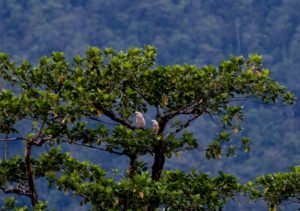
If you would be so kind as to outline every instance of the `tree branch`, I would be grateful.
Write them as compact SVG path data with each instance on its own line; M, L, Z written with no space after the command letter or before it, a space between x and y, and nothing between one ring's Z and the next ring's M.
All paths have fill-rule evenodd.
M16 138L9 138L5 139L7 138L1 139L0 140L1 141L5 141L3 142L8 141L12 141L25 140L23 137L18 137Z
M89 145L81 143L74 143L76 142L72 143L72 144L80 146L82 146L98 150L108 152L113 154L122 155L128 155L124 152L120 152L112 150L108 150L104 148L97 147L92 145ZM69 143L71 142L65 141L61 141L65 143Z
M198 111L193 107L201 105L200 104L199 100L197 100L172 112L170 112L164 115L159 121L159 129L158 134L163 134L163 132L169 120L177 115L182 114L193 114L193 112ZM163 149L159 146L154 149L154 161L152 167L152 176L151 176L153 180L157 181L160 179L162 171L164 167L165 160L164 149ZM176 132L178 132L189 125L189 123L201 115L205 110L203 109L204 110L200 112L195 114L195 117L187 121L182 128L181 128Z
M188 127L192 121L193 121L199 117L203 112L201 113L196 115L192 118L187 120L181 127L176 129L175 131L170 133L170 134L174 134L179 132Z
M161 115L160 113L159 106L160 105L155 105L156 111L156 119L159 119Z
M92 117L88 117L91 119L95 121L110 125L115 126L119 125L121 124L111 123L107 122L99 119L91 116Z
M54 136L51 135L44 137L41 138L40 141L36 141L43 135L42 131L45 124L45 120L42 124L42 125L39 132L35 138L31 140L31 144L36 146L40 146L42 145L46 142L52 139L54 139L59 136L59 135L67 126L63 124L62 125L61 123L62 127L59 131L58 134L57 134Z
M24 195L29 197L31 196L30 192L27 191L19 188L20 187L12 188L6 188L0 187L1 190L5 193L12 193L20 195Z
M147 97L138 90L133 84L136 84L136 82L132 82L132 83L127 84L136 91L145 101L149 103L150 101L151 100L147 99Z
M99 103L95 103L92 105L94 105L96 109L101 110L103 113L114 121L119 123L133 130L134 129L136 128L131 124L125 120L119 117L114 113L108 110L105 110Z
M34 139L32 140L32 144L36 146L40 146L48 140L50 139L49 135L47 138L42 138L39 142L37 141L42 135L42 131L45 125L46 120L45 122L45 120L43 121L38 133Z
M41 141L32 140L32 144L36 146L40 146L44 144L45 142L49 140L54 139L54 137L52 136L47 136L49 137L45 137L40 140Z
M168 113L163 116L162 119L166 119L168 120L174 117L179 114L188 114L192 112L185 113L187 112L184 112L185 110L193 108L195 106L199 105L198 100L195 103L195 101L178 109L174 111Z
M206 111L209 115L212 121L217 125L221 127L223 127L223 125L215 120L210 112Z

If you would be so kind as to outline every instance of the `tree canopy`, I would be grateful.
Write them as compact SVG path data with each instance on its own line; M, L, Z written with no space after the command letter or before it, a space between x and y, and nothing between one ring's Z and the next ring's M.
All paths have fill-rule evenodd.
M229 198L234 198L235 194L241 191L241 186L235 177L221 172L216 177L193 170L186 172L174 169L164 170L166 160L183 151L190 151L194 149L205 150L207 159L220 159L224 156L233 156L241 149L248 153L250 149L251 138L239 135L244 117L243 104L247 101L259 101L266 104L280 103L293 104L295 99L293 94L269 76L269 70L262 66L262 56L253 54L246 58L233 55L230 59L221 61L219 65L198 66L189 64L164 66L156 64L156 49L150 45L143 48L131 48L126 51L117 51L112 48L100 49L96 47L90 47L83 56L75 56L71 61L67 60L62 52L55 52L40 59L36 66L25 60L20 64L12 62L7 54L0 53L0 74L7 88L0 91L0 131L4 136L2 142L19 142L24 144L25 156L7 157L0 161L1 191L29 197L33 207L45 207L44 203L39 203L39 194L36 183L39 178L46 178L50 186L66 192L70 192L81 198L83 204L90 204L95 210L110 209L144 209L153 210L157 207L163 207L167 209L221 209ZM79 161L66 152L61 152L58 147L65 143L90 148L128 158L127 173L110 176L101 166L85 161ZM216 136L206 145L202 146L200 138L187 130L193 122L205 115L216 121L219 126ZM134 120L134 114L137 110L147 116L146 127L138 128ZM150 125L149 116L158 122L159 129L156 133ZM51 147L50 151L35 153L44 145ZM14 205L14 200L8 199L7 207ZM152 156L153 159L144 160L144 156ZM19 125L27 124L25 129Z

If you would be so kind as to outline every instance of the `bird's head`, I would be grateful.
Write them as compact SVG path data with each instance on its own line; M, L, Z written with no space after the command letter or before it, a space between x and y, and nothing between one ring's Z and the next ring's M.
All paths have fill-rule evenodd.
M138 111L135 111L135 115L138 116L142 116L142 113Z
M157 120L151 120L152 124L157 124L158 126L158 124Z

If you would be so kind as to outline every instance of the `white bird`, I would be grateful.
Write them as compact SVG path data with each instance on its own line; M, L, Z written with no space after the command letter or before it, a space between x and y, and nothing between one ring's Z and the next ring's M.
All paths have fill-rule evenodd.
M146 125L145 120L143 117L142 113L137 111L135 112L136 116L136 121L137 127L142 129L145 128Z
M151 120L152 124L152 128L156 135L157 133L158 135L159 127L159 122L158 124L157 120Z

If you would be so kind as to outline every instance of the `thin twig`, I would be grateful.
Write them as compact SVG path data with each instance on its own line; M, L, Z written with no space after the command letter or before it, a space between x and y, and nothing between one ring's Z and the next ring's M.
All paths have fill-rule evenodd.
M189 109L197 105L198 105L198 101L194 102L196 101L193 102L178 109L174 111L168 113L163 116L162 119L166 119L168 120L176 116L177 115L181 114L185 114L184 110L185 111L187 109ZM189 113L191 113L190 111Z
M95 121L110 125L117 126L121 124L115 123L110 123L99 119L94 117L88 117L91 119Z
M199 117L202 113L200 114L195 115L193 118L187 120L181 127L176 129L175 131L170 133L170 134L174 134L179 132L188 127L192 121L193 121Z
M217 125L221 127L223 127L223 125L215 120L212 115L211 113L206 111L209 115L212 121Z
M71 143L67 141L63 141L61 142L73 144L75 145L82 146L95 149L98 150L108 152L114 154L122 155L126 155L127 154L123 152L113 151L115 150L110 150L103 148L98 147L91 145L89 145L81 143L82 144L78 143L74 142L75 143Z
M147 97L138 90L133 84L137 84L135 83L129 83L129 86L135 90L145 101L149 103L149 102L151 100L147 99Z
M22 140L26 140L22 137L18 137L16 138L9 138L5 139L7 138L1 139L0 140L1 141L13 141Z
M182 147L184 148L179 148L174 151L178 152L183 151L198 150L205 151L209 149L210 148L205 147L207 148L195 147ZM242 147L235 147L235 149L240 150L245 149ZM227 147L220 148L223 150L227 150L231 148L228 147Z

